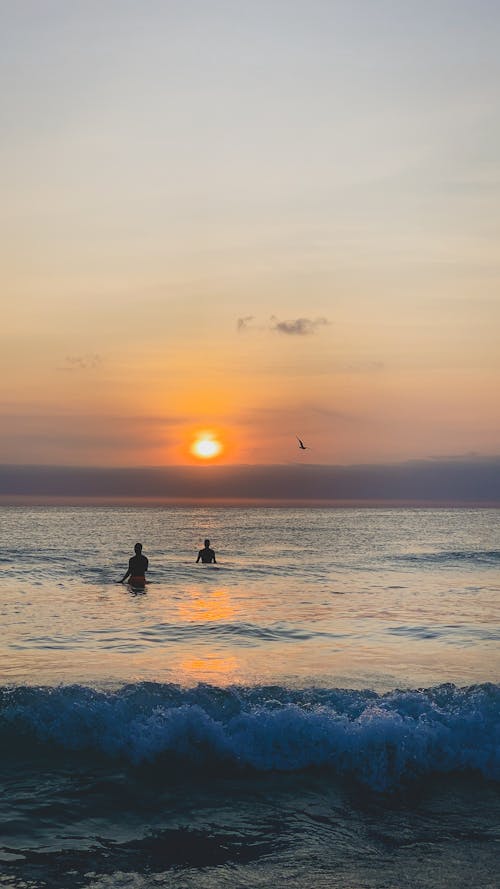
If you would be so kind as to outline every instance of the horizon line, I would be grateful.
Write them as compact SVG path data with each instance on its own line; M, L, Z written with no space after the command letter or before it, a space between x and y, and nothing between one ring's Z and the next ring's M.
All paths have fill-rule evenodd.
M64 506L104 508L108 507L175 508L268 508L369 509L376 508L398 509L402 508L419 509L500 509L500 500L485 501L413 499L392 499L372 498L346 499L268 498L224 497L216 498L174 497L170 498L162 497L95 496L75 495L6 495L0 494L0 507L35 507Z
M471 464L500 461L500 453L481 454L470 452L470 453L451 455L431 455L419 457L411 457L347 463L330 462L312 463L304 459L290 460L285 462L251 463L247 462L237 463L225 463L217 459L212 460L183 463L145 464L120 464L108 465L104 464L76 463L65 464L40 462L36 463L0 462L0 469L35 469L113 471L159 471L177 469L215 468L220 469L262 469L266 468L304 466L311 468L333 468L337 469L350 468L373 467L380 468L422 463L431 464L464 462Z

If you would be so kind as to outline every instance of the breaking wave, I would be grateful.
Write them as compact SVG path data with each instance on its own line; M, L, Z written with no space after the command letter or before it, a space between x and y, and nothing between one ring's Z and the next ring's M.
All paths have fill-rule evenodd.
M203 684L189 690L172 684L138 683L110 691L81 686L7 688L0 691L0 740L11 755L35 756L50 749L123 760L134 766L148 763L159 770L183 760L193 767L228 768L291 772L316 767L351 777L377 791L392 790L423 775L474 770L488 780L500 780L500 685L486 684L462 688L449 684L432 688L379 694L369 690L321 689L292 690L281 686L220 688Z

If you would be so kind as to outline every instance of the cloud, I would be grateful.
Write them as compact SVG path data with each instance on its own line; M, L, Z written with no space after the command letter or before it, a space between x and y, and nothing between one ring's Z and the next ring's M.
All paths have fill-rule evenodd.
M482 456L479 452L471 450L464 453L459 454L441 455L431 455L427 458L430 460L441 461L446 461L450 462L453 461L476 460L481 461L490 458Z
M383 362L375 360L368 360L364 361L360 360L343 364L338 368L343 372L356 373L371 373L380 371L385 369L385 365Z
M255 316L248 315L237 318L237 328L238 332L246 332L250 330L257 331L276 331L283 334L299 336L306 336L314 334L319 327L331 324L326 317L318 317L314 319L303 317L280 321L276 316L272 315L269 319L270 323L264 325L252 324L255 320Z
M254 407L235 417L235 423L242 426L246 426L270 428L275 431L277 426L285 430L294 430L299 418L302 425L315 426L318 418L327 420L355 422L361 420L357 414L325 407L319 404L303 402L288 406L276 407Z
M66 362L62 370L69 371L92 369L96 368L101 364L102 360L101 356L96 353L89 353L81 355L66 356L65 361Z
M1 414L3 429L0 444L0 462L82 462L107 461L111 459L133 461L144 459L144 453L156 449L161 452L171 439L172 431L179 423L179 416L133 415L127 416L72 412L62 413L18 412L10 411Z
M314 334L318 327L328 325L330 322L325 317L319 317L315 319L300 317L296 319L280 321L274 316L272 316L270 329L287 335L298 336L306 336Z
M329 466L322 465L213 466L208 473L205 467L171 466L160 469L97 468L85 467L0 465L0 498L3 502L27 495L46 503L52 497L93 498L97 501L115 498L131 501L135 498L151 498L182 502L187 497L198 503L223 499L238 499L249 503L261 500L288 503L339 503L356 505L362 502L374 504L402 504L449 505L500 504L500 457L493 457L480 462L473 460L444 462L425 461L380 465Z
M238 318L237 323L237 328L238 332L243 332L249 329L250 323L254 320L254 316L250 315Z

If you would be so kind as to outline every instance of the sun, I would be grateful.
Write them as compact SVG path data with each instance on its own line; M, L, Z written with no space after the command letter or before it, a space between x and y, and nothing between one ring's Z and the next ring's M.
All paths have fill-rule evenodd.
M205 460L209 460L215 458L222 452L223 448L222 444L213 433L205 433L200 433L190 447L191 453L196 457Z

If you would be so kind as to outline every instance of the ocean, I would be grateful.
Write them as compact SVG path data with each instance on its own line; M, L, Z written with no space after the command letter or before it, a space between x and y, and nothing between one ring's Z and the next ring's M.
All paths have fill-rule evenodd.
M498 596L500 588L500 510L476 509L1 507L0 602L2 625L0 644L0 886L35 889L178 887L184 889L264 887L367 889L499 888L498 849L500 834L500 716ZM144 590L118 583L139 540L151 564ZM206 536L217 553L217 566L194 564Z

